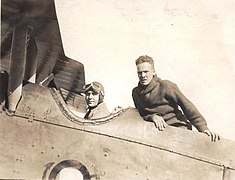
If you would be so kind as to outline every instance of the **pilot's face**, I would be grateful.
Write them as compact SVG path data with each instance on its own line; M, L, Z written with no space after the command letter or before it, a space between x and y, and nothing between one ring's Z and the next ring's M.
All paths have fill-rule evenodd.
M152 65L153 64L151 64L147 62L143 62L145 63L138 64L137 67L137 71L140 84L145 86L149 84L153 78L154 74L155 76L155 71Z
M94 107L98 105L99 99L99 94L98 93L91 90L89 92L88 90L85 94L85 96L86 104L90 107Z

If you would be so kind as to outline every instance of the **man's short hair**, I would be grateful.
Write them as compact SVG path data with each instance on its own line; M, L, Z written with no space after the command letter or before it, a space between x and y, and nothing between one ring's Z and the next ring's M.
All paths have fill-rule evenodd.
M154 62L152 57L145 55L146 56L143 55L139 57L135 62L136 65L146 62L150 63L150 65L151 63L154 68Z

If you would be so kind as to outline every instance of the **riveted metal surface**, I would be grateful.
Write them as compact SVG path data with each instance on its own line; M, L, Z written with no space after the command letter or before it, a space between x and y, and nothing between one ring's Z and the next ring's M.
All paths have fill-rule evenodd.
M107 123L96 126L96 122L91 121L90 126L86 127L81 124L74 123L62 113L60 108L56 101L52 96L47 88L36 86L38 85L28 84L24 90L23 99L20 103L18 108L16 114L23 116L26 111L28 115L33 114L34 120L43 121L65 127L79 129L84 131L107 135L108 136L113 136L122 139L126 139L130 141L137 142L151 146L159 146L160 149L168 149L177 150L177 152L181 152L187 156L191 156L197 154L199 159L202 157L207 157L207 161L216 159L220 162L226 162L226 166L235 167L235 159L230 159L230 157L235 157L235 149L234 142L230 141L224 143L225 139L216 143L211 142L207 136L201 133L168 127L167 129L168 133L157 131L153 124L142 120L137 111L133 109L126 110L121 116L114 117L109 121L103 120ZM85 120L78 117L82 121L86 124ZM226 152L220 153L222 148ZM35 104L41 104L40 108ZM46 113L50 108L50 114ZM221 165L225 163L217 163Z
M223 167L200 161L156 148L150 146L100 134L92 133L69 128L62 127L40 122L27 123L24 119L15 117L10 120L7 116L1 123L1 153L2 151L0 162L4 164L4 168L0 169L1 178L12 178L37 179L42 177L48 163L54 163L55 165L64 160L72 159L80 162L86 166L93 179L152 179L160 178L161 179L221 179L223 174ZM7 146L8 151L4 151ZM52 168L47 171L50 172Z
M228 179L233 176L234 172L235 148L235 142L224 139L215 143L210 141L206 135L201 133L169 127L163 132L158 131L152 123L143 121L136 110L132 108L126 110L119 116L112 117L112 120L102 124L96 124L85 125L74 123L63 114L55 99L52 96L51 92L46 88L31 84L24 87L23 97L16 112L15 116L7 116L3 110L0 114L0 134L1 142L0 149L2 153L0 156L0 163L5 165L0 170L1 178L24 178L28 179L37 178L47 178L54 167L59 163L66 160L74 160L84 165L93 179L157 179Z

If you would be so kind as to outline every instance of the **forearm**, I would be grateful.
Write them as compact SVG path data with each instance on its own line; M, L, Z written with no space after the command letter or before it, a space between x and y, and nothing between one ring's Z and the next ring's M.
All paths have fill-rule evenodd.
M162 118L160 114L156 113L152 114L151 114L144 116L142 116L144 120L152 122L154 121L154 118Z
M204 118L193 103L190 101L178 90L176 94L177 96L177 104L180 106L184 113L186 117L190 122L199 132L204 132L202 131L208 130L207 124L205 119Z

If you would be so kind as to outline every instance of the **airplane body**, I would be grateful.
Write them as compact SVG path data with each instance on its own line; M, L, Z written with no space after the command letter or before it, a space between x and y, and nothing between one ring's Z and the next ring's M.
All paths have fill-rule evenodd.
M163 132L156 129L153 123L143 121L135 108L128 108L116 114L111 114L109 117L93 121L80 118L75 115L66 108L66 104L62 98L58 98L59 93L55 90L33 84L28 84L24 86L23 97L19 104L14 116L7 116L3 110L1 113L1 153L0 158L1 166L0 170L1 178L6 178L43 179L55 177L61 169L69 167L77 168L87 179L179 179L231 179L235 177L235 147L233 141L223 139L218 142L211 142L209 138L204 134L192 131L169 127ZM65 162L62 167L58 164Z
M1 102L0 117L0 178L7 179L59 179L62 172L71 169L80 175L82 179L195 179L230 180L235 179L235 142L224 138L217 142L211 142L206 134L172 127L168 127L163 131L158 131L153 123L144 121L134 107L112 112L108 117L92 120L88 120L73 113L71 109L84 113L85 103L82 94L82 88L85 83L85 74L84 67L81 63L66 57L64 53L55 12L54 1L50 0L39 1L27 0L9 2L5 0L2 4L1 65L0 98ZM12 99L18 101L10 106ZM9 98L13 93L15 98ZM8 111L11 106L14 111Z

